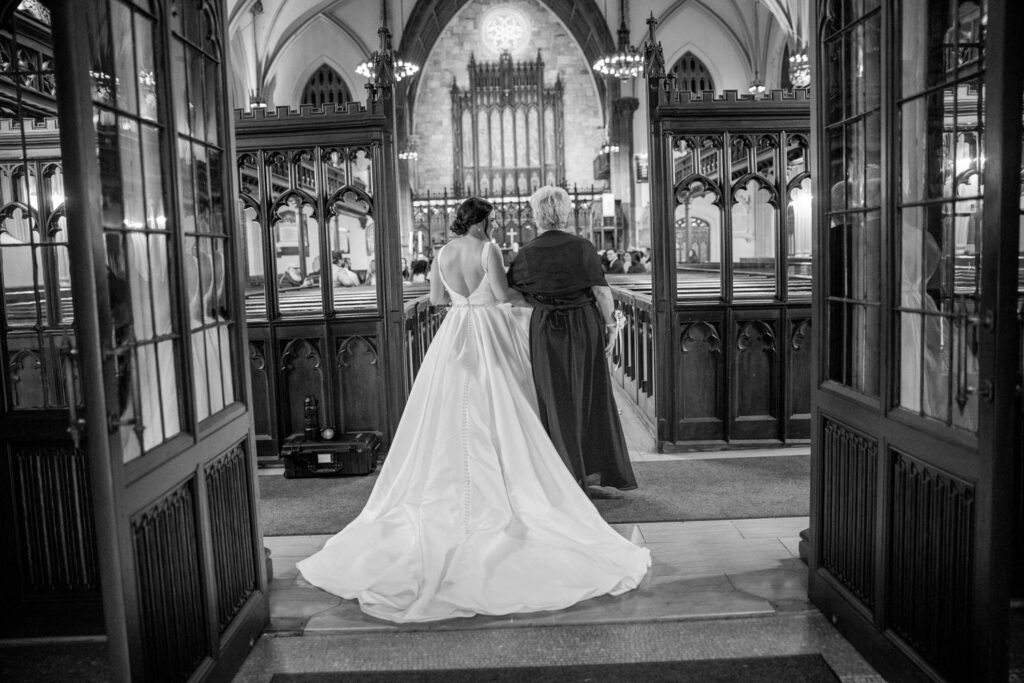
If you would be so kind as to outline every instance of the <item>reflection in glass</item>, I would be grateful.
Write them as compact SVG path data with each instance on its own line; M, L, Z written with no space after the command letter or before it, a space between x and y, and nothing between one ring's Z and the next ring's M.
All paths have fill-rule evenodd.
M265 302L265 272L263 242L263 231L258 208L239 199L245 262L245 271L244 292L247 316L263 319L267 316Z
M974 75L984 52L984 15L977 2L966 2L904 7L902 31L905 69L902 80L901 135L902 192L899 214L901 283L898 327L900 344L899 405L906 410L964 429L976 430L978 373L976 324L980 281L978 255L980 251L984 159L984 87ZM942 55L940 59L919 60L921 53Z
M721 208L717 205L718 195L712 186L703 180L694 180L687 185L678 186L675 194L676 258L677 280L680 298L691 296L703 298L717 298L721 293L721 261L722 215Z
M336 309L344 307L347 295L343 294L343 288L365 286L374 287L376 283L376 267L374 249L374 225L369 198L355 189L348 189L336 196L330 205L331 214L328 224L328 229L331 248L331 285Z
M315 207L298 194L291 194L276 206L272 217L276 279L278 287L281 315L290 315L321 311L318 283L321 271L321 255L319 226Z
M830 333L829 378L862 393L874 396L878 394L878 355L879 307L856 304L832 300L828 306L828 322Z
M798 293L807 293L811 280L811 256L813 229L812 222L812 185L810 177L804 177L799 183L791 186L787 208L787 260L789 293L791 297Z
M734 296L745 298L775 298L775 238L777 227L777 211L771 202L773 195L770 187L754 177L734 187L731 214L732 226L733 283Z

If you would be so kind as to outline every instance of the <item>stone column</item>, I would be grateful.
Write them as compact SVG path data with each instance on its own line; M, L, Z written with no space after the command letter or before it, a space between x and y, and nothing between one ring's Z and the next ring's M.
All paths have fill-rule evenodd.
M624 250L633 244L636 239L633 223L633 209L635 202L635 189L632 166L634 154L633 137L633 116L639 105L639 100L634 97L619 97L613 101L610 138L613 145L618 144L618 151L611 152L610 165L610 185L615 198L621 207L622 230L619 245L620 250Z

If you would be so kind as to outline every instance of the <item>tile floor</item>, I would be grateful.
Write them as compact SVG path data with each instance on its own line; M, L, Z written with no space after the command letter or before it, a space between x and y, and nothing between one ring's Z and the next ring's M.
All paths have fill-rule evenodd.
M342 600L308 584L296 571L294 563L319 549L329 535L265 537L265 545L271 552L274 574L270 595L271 615L270 631L282 634L333 634L354 631L381 631L468 628L697 619L775 614L780 611L805 611L811 608L806 600L806 567L797 556L798 532L809 524L806 517L789 518L647 523L614 525L619 532L652 550L653 567L638 589L617 597L605 596L589 600L557 613L545 612L499 617L483 616L424 625L397 625L364 615L354 601Z
M329 535L265 537L274 568L270 596L271 624L235 680L267 682L273 673L444 668L537 664L648 661L820 653L845 683L869 683L883 680L807 600L807 569L798 556L798 533L809 525L807 516L782 518L616 524L616 531L651 549L654 564L639 588L618 597L605 596L582 602L566 610L498 617L484 616L423 624L398 625L364 615L354 601L345 601L309 585L296 571L295 563L320 548ZM808 447L702 453L658 454L652 439L625 403L622 418L634 461L755 457L808 454ZM542 649L548 658L535 659Z
M271 588L271 625L236 680L266 682L273 673L290 672L384 670L523 665L527 663L584 663L673 660L820 653L845 683L869 683L883 680L807 600L807 569L797 556L798 532L807 526L807 517L782 518L624 524L614 525L619 532L650 548L654 560L651 570L638 589L623 595L598 597L562 611L495 617L483 616L423 624L396 625L364 615L354 601L342 600L308 585L298 574L294 563L318 549L328 535L265 538L272 555L275 576ZM606 641L630 641L640 639L643 647L608 648ZM545 643L549 652L541 662L536 661L537 642ZM430 639L447 633L448 640Z

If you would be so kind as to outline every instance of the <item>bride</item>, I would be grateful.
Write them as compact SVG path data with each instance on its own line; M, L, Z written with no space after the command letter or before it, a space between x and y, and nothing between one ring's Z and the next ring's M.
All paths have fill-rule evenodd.
M539 419L529 359L528 309L518 293L508 288L499 249L488 240L489 202L473 197L461 204L451 230L457 235L435 257L431 272L431 303L452 303L424 358L379 477L362 513L315 554L296 565L308 582L343 598L358 599L363 612L393 622L422 622L481 614L493 615L561 609L594 596L620 594L637 587L651 563L649 551L630 542L606 524L556 452Z

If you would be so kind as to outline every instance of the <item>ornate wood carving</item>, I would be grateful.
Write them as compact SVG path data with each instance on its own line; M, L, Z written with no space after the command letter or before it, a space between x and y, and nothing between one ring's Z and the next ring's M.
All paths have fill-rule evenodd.
M468 64L469 84L465 91L453 83L451 91L454 156L454 188L483 195L490 194L530 193L541 185L562 182L565 173L564 140L563 87L559 76L552 86L544 86L544 64L539 55L535 61L514 63L509 53L503 53L497 62L478 62L471 56Z
M828 418L823 418L821 449L822 457L820 518L822 543L819 549L820 565L869 608L874 605L874 574L875 554L874 537L876 494L876 475L878 464L878 446L876 441Z
M777 352L774 333L770 324L760 320L742 322L738 324L736 342L734 397L737 416L769 416L776 414L774 402Z
M13 353L9 362L9 373L11 385L12 401L12 409L37 409L46 407L43 383L42 365L39 355L32 349L22 349Z
M811 351L811 327L812 323L810 319L791 321L790 326L791 330L787 373L789 385L788 390L790 415L809 415L810 411L811 375L812 356Z
M220 631L223 631L256 588L257 574L256 563L261 553L253 544L254 513L249 486L248 458L242 441L207 467L205 478L211 518L215 522L212 526L213 560L216 582L217 604Z
M322 357L317 340L298 338L287 342L281 357L283 391L281 395L285 403L283 414L285 420L283 435L301 432L303 423L303 403L306 395L312 393L323 408L326 391L325 381L323 373Z
M96 543L85 453L80 450L58 446L12 445L10 449L10 491L19 548L13 555L21 559L22 575L22 591L27 595L38 596L99 595L99 582Z
M889 516L889 555L887 583L887 620L890 628L915 649L948 680L967 680L971 678L971 609L973 589L974 513L974 489L972 485L933 469L904 453L891 449L892 507Z
M274 413L270 387L270 379L267 371L266 356L266 342L262 340L254 340L249 343L249 355L251 374L252 396L252 413L256 436L271 435Z
M194 480L191 479L132 520L131 527L140 609L139 614L146 680L186 680L205 656L209 654L206 616L199 568L197 523L195 516Z
M373 340L361 335L356 335L338 340L336 352L337 371L335 375L338 383L337 394L340 398L337 410L337 425L348 431L373 430L379 422L379 403L368 398L378 395L382 388L377 348Z
M679 393L680 418L685 419L705 417L720 417L720 394L723 365L722 343L716 325L702 321L687 323L682 332L680 344L681 353L680 364L680 375L677 382Z

